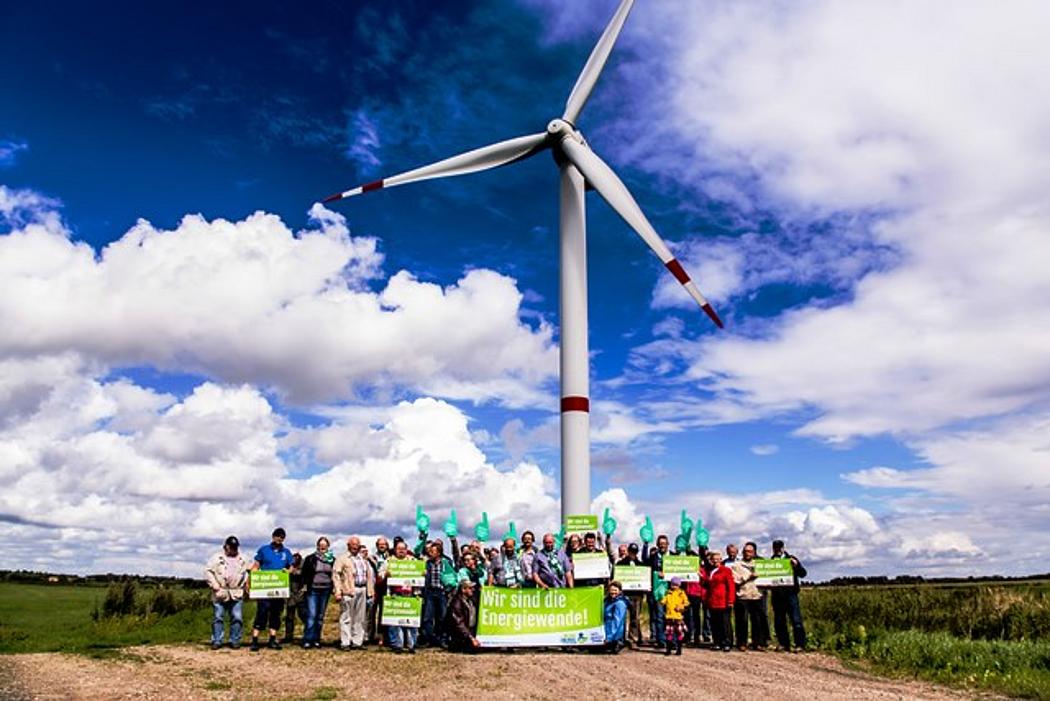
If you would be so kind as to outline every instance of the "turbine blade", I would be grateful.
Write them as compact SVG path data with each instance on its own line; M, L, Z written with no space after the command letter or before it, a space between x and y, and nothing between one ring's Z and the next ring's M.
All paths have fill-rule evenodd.
M573 124L587 101L602 71L622 28L633 5L634 0L622 0L612 18L595 46L576 83L567 101L563 119Z
M519 137L476 149L450 158L390 177L374 181L327 197L322 202L330 202L380 189L429 179L462 175L490 169L528 158L549 146L546 133Z
M711 305L701 293L652 226L624 184L611 168L588 147L569 137L562 141L561 146L565 155L579 170L587 181L630 226L637 232L708 316L719 328L723 328L723 323Z

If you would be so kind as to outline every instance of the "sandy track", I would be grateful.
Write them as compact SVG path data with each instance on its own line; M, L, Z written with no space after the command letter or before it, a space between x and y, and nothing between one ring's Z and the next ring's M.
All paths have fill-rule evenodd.
M468 657L426 650L412 656L373 651L343 653L333 649L306 651L296 648L252 654L246 651L217 651L195 646L153 646L128 649L117 659L96 659L56 653L0 656L0 699L350 699L373 698L408 699L462 699L689 698L744 699L765 697L783 699L960 699L974 696L921 682L877 678L845 667L834 658L819 654L727 653L687 649L679 659L647 650L611 656L576 653L494 653Z

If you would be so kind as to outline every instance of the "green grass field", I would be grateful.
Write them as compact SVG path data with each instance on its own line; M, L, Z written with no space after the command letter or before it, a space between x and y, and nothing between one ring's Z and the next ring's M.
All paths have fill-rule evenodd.
M209 623L208 609L184 610L170 616L130 616L93 621L91 615L97 604L101 605L106 593L106 587L0 583L0 653L61 651L105 655L125 646L154 643L197 642L207 640Z

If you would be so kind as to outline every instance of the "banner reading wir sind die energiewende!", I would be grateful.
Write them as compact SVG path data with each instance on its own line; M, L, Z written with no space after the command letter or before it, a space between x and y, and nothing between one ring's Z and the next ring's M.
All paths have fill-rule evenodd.
M585 587L569 589L512 589L496 587L482 587L478 622L477 637L483 647L497 647L579 645L598 645L604 643L603 604L603 587Z

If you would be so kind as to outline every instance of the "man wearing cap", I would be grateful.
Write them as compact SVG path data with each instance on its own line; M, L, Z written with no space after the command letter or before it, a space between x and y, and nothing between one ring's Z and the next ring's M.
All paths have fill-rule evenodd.
M284 599L258 599L256 615L253 624L250 651L255 652L259 651L258 633L265 626L269 633L268 647L272 649L282 649L277 637L285 602ZM290 550L283 545L286 535L283 528L278 527L273 531L271 543L260 547L255 555L251 570L266 571L291 570L293 563L293 556Z
M477 609L474 599L474 592L475 584L465 572L459 575L457 590L450 603L448 615L449 619L449 649L453 651L474 653L480 648L480 643L476 637L477 621Z
M793 584L789 586L772 587L772 603L775 633L781 650L791 651L791 638L788 631L788 618L790 622L796 651L805 651L807 643L806 633L803 623L799 600L799 579L807 576L807 571L798 558L785 551L783 540L777 539L772 542L772 559L789 558L793 571Z
M239 540L231 534L225 541L222 549L210 558L205 567L205 578L212 591L213 609L214 613L212 629L212 649L216 650L222 647L225 627L225 619L229 617L229 643L232 650L240 647L243 621L242 613L244 590L247 581L249 564L239 553Z
M628 618L627 643L629 647L638 647L642 645L642 635L640 625L640 610L644 592L632 591L625 593L627 606ZM639 557L639 547L637 543L631 543L620 548L625 551L625 555L616 561L616 567L644 566Z

